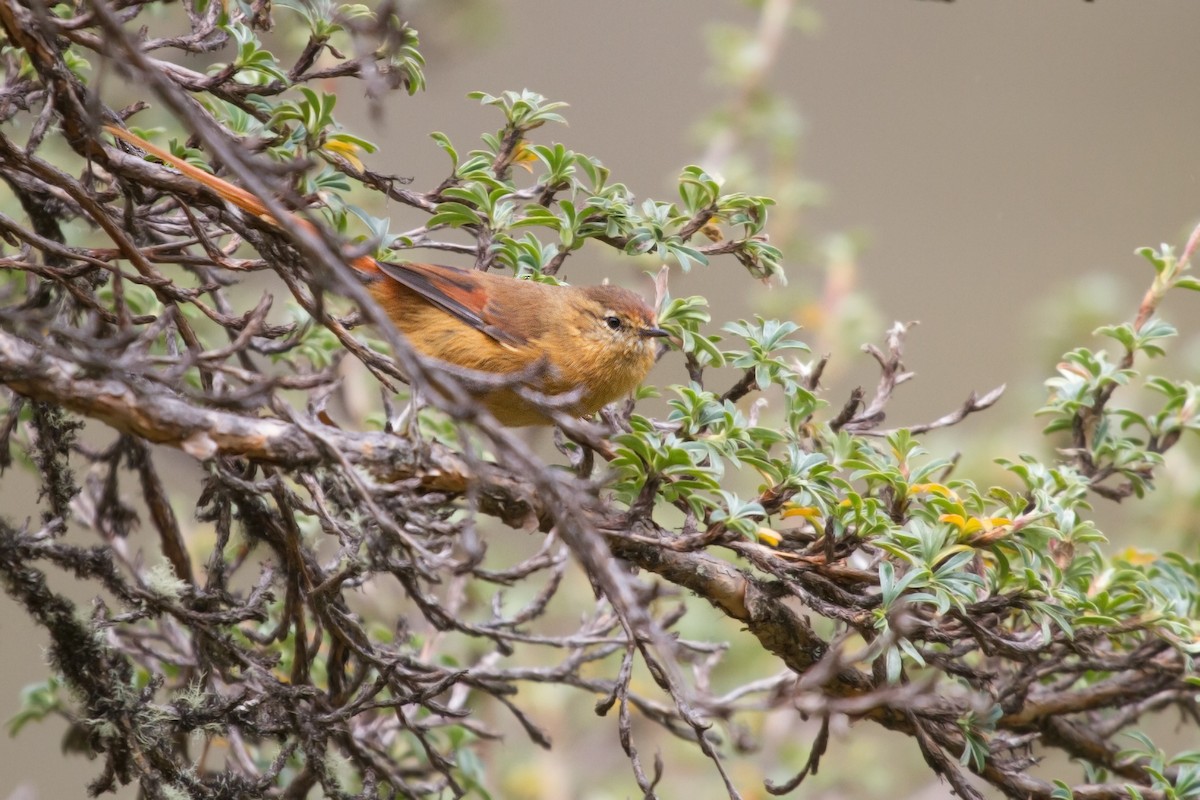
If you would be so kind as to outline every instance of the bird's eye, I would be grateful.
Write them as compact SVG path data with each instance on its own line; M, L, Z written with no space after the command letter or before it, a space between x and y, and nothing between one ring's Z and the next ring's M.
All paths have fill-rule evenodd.
M608 316L604 318L605 324L613 331L619 330L622 326L620 318L615 316Z

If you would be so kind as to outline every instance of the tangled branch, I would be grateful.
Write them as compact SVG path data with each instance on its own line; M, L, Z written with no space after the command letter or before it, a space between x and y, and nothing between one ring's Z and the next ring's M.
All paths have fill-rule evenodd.
M881 370L873 396L859 388L832 414L819 396L825 359L801 364L795 324L763 320L726 325L733 346L703 332L709 315L699 298L669 300L663 278L661 318L682 350L690 384L673 388L669 415L652 420L621 404L592 421L560 417L562 468L497 423L472 400L472 379L415 354L345 266L344 211L319 188L350 182L398 201L424 224L377 244L396 252L421 247L466 254L480 265L551 277L585 243L694 263L729 254L758 278L777 274L781 255L765 241L766 200L727 193L699 167L683 171L680 205L635 202L593 158L528 141L558 107L530 93L480 98L505 113L505 127L466 160L450 145L452 173L426 192L361 165L361 147L293 87L333 78L365 80L372 94L422 84L415 34L388 6L358 18L306 18L314 33L289 66L267 59L252 32L268 23L266 5L226 25L215 3L190 11L182 33L153 39L137 22L153 2L98 3L63 17L35 1L0 0L7 85L0 98L0 171L26 219L0 215L0 381L5 391L0 458L19 451L42 482L40 527L0 521L0 570L7 593L47 632L52 667L74 694L55 705L104 763L93 794L136 781L148 797L303 797L316 786L328 797L465 795L486 782L469 754L502 731L480 708L500 708L538 748L554 742L521 689L545 683L592 694L601 717L616 711L616 738L644 797L656 796L666 765L642 758L638 717L701 752L733 798L741 795L726 761L749 744L738 720L767 711L822 721L808 759L768 792L790 793L831 755L830 720L867 722L916 741L928 766L967 799L985 782L1011 797L1166 798L1191 779L1191 765L1115 744L1139 720L1171 707L1196 720L1191 660L1200 573L1193 561L1171 556L1113 569L1085 515L1089 494L1120 498L1146 490L1165 454L1190 426L1194 386L1155 384L1169 399L1144 441L1114 435L1115 392L1163 333L1153 315L1164 292L1181 285L1190 255L1154 254L1157 278L1133 325L1112 330L1125 349L1117 366L1078 351L1065 364L1047 412L1071 438L1060 463L1012 463L1018 490L950 479L956 462L926 460L912 435L952 425L993 405L1003 386L909 429L881 430L892 394L912 376L903 366L904 324L869 352ZM103 140L100 125L144 113L107 107L103 83L87 85L77 72L81 53L142 87L232 180L260 197L277 224L241 216L187 178ZM712 687L729 647L760 650L769 668L721 694ZM385 393L383 422L373 428L349 410L352 363ZM1055 785L1029 772L1052 749L1087 764L1086 783ZM105 591L89 618L49 587L57 570ZM189 496L162 470L163 447L185 452L205 470ZM173 54L222 51L240 42L240 58L203 75L172 63ZM783 414L767 423L737 403L779 388ZM679 622L688 613L730 625L707 641L684 637ZM407 382L430 401L395 414L390 396ZM129 537L145 523L164 559L153 565ZM272 289L247 300L236 281L250 272L269 277ZM532 151L545 168L519 187L511 169ZM557 234L561 250L514 231L541 226ZM703 389L708 373L730 367L723 396ZM503 552L507 527L539 535ZM69 529L87 530L99 547L68 544ZM764 35L773 39L784 4L773 2ZM86 419L105 442L85 444L76 434ZM349 58L329 44L336 32L356 48ZM255 132L241 143L228 134L238 120ZM71 147L73 158L45 155L48 142ZM15 141L16 120L32 121L24 145ZM469 235L470 245L440 239L451 229ZM286 156L284 169L255 151Z

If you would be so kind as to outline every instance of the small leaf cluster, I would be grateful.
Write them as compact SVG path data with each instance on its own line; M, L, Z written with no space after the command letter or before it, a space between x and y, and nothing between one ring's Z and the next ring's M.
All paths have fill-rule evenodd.
M758 501L744 501L723 488L728 469L750 468L781 493L797 479L797 471L809 468L799 455L805 435L802 423L822 404L803 383L804 367L795 361L795 354L809 351L803 342L791 336L799 329L794 323L769 320L740 321L726 325L723 330L737 338L745 347L721 350L722 337L702 334L699 327L710 318L704 298L671 299L667 296L659 323L678 337L687 358L698 367L692 384L672 386L668 415L659 424L636 414L630 419L631 431L615 437L616 457L611 463L616 496L630 503L650 486L659 492L660 498L686 508L706 522L743 535L754 535L766 514ZM702 386L704 367L737 366L759 390L782 386L786 418L797 421L789 430L759 424L738 407L734 398L718 395Z
M652 255L687 269L697 264L707 264L711 252L731 253L759 278L782 277L781 253L765 241L764 229L771 200L737 193L722 194L719 182L696 167L685 167L679 179L680 204L651 200L637 201L625 183L610 183L610 171L595 157L570 150L559 143L539 144L528 141L529 133L549 122L561 123L564 103L550 101L534 92L522 91L493 96L479 91L470 96L504 113L505 127L483 137L484 147L462 156L445 134L433 133L434 142L450 157L452 175L439 191L439 200L427 227L462 228L485 236L491 243L488 256L525 274L555 273L565 257L593 239L632 255ZM548 229L558 241L554 244L531 248L539 229ZM530 182L517 183L513 167L528 171ZM692 241L700 232L711 241L707 246ZM737 235L729 241L721 226L732 229ZM520 228L533 228L529 234L519 235Z
M1038 413L1051 418L1044 431L1049 434L1064 434L1070 437L1072 451L1097 486L1113 476L1124 481L1117 491L1142 497L1151 486L1154 470L1162 464L1162 452L1174 444L1184 430L1197 428L1196 418L1197 388L1194 383L1141 374L1132 367L1137 359L1162 357L1164 341L1178 334L1174 326L1151 313L1170 288L1197 289L1200 285L1194 277L1183 274L1186 266L1179 263L1168 245L1157 251L1147 248L1137 251L1154 267L1155 275L1137 321L1099 327L1095 333L1120 345L1119 361L1114 361L1107 351L1080 347L1067 353L1057 368L1058 375L1046 381L1051 397ZM1162 396L1157 408L1149 413L1136 407L1115 406L1111 401L1117 391L1136 383Z
M1132 731L1127 735L1134 740L1134 744L1118 753L1118 758L1147 764L1147 769L1152 779L1151 788L1161 792L1164 797L1181 800L1200 798L1200 750L1192 749L1170 756L1153 742L1148 736L1139 731ZM1109 776L1102 771L1097 771L1095 778L1103 781ZM1065 792L1062 796L1068 799L1072 796L1068 788L1064 786Z

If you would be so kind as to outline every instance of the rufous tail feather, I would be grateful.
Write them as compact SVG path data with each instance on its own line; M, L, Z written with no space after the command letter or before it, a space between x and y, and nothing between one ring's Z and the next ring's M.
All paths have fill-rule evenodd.
M104 131L154 156L209 189L223 199L240 209L278 227L278 222L256 195L192 164L126 130L110 125L104 125ZM363 273L376 273L379 269L375 260L368 256L361 256L350 260L351 266ZM294 214L290 216L294 223L309 230L313 229L312 224Z

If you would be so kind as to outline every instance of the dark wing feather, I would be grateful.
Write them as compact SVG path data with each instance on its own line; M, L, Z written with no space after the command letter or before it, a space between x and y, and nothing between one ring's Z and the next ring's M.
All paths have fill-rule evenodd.
M433 264L377 262L383 274L408 288L447 313L502 344L526 345L528 340L496 326L488 308L489 298L484 286L485 275L460 268Z

